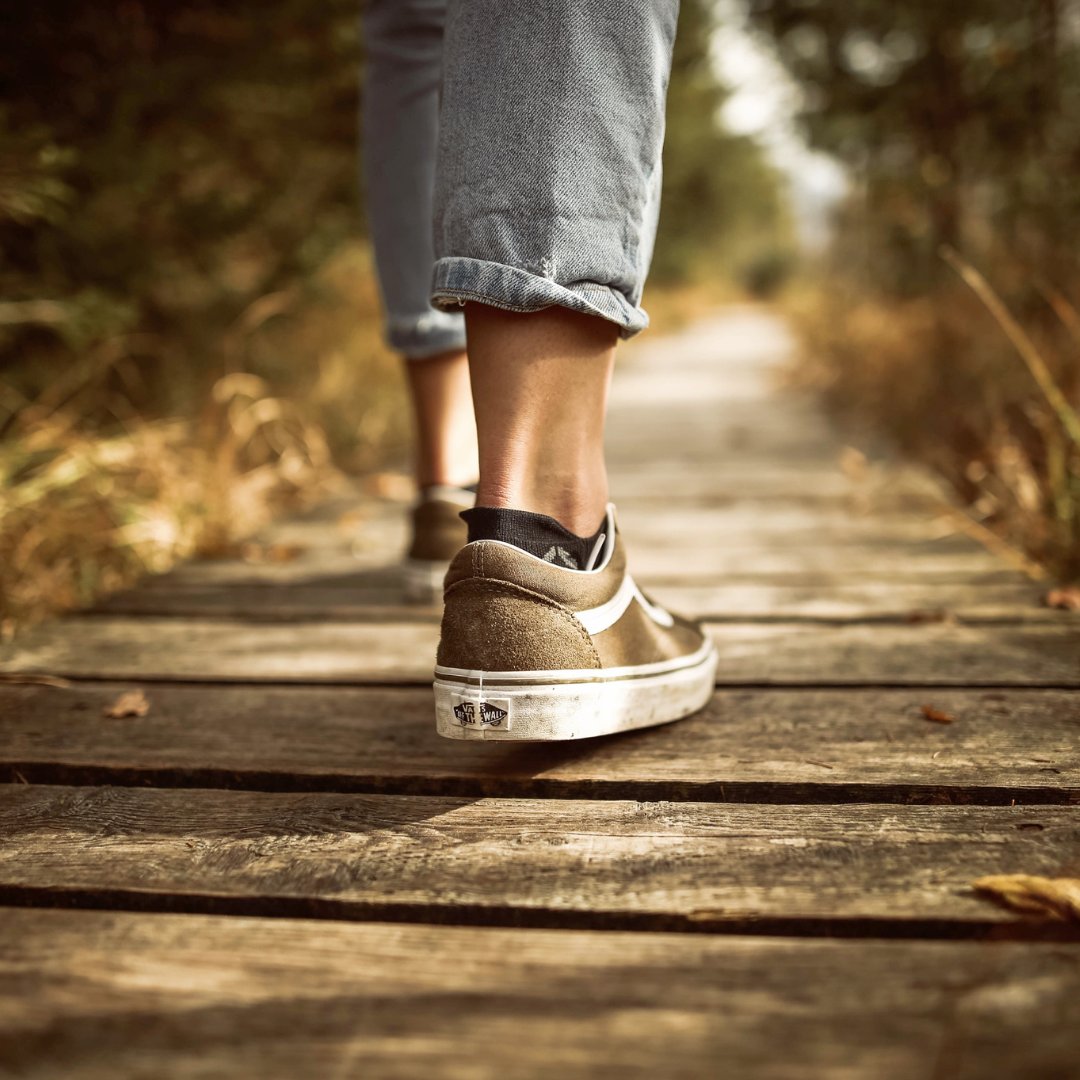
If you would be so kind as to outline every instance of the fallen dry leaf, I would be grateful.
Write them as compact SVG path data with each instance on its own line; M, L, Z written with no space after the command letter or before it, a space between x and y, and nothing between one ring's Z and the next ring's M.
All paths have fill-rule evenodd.
M262 563L281 564L291 562L300 556L306 550L303 546L296 544L277 543L265 544L250 542L241 546L240 553L244 561L251 563Z
M928 705L921 705L920 710L924 718L929 721L941 724L950 724L954 722L954 717L945 712Z
M1011 909L1022 913L1063 920L1080 920L1080 878L1051 878L1022 874L986 876L973 882L972 886L976 891L987 894Z
M110 705L103 710L103 714L107 717L116 719L132 717L142 717L148 714L151 705L142 690L135 690L123 693Z
M858 482L866 479L869 468L868 460L865 454L856 448L848 446L843 448L838 459L838 465L845 476L852 481Z
M1044 599L1046 605L1051 608L1070 611L1080 611L1080 587L1071 586L1049 590Z
M687 913L686 917L688 921L693 923L710 922L730 921L732 917L732 913L723 909L693 909Z
M294 561L305 552L306 548L301 544L275 543L266 547L265 558L267 562L282 563Z
M950 612L944 609L916 609L908 612L905 617L905 621L910 624L955 622L955 616Z

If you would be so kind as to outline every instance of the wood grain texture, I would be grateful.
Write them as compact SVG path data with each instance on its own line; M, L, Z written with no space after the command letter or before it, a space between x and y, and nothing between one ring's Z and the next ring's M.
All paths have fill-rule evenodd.
M703 713L672 725L611 738L556 745L460 744L434 738L430 690L274 687L147 687L150 712L141 719L112 720L102 714L128 684L53 687L0 685L0 761L10 779L74 779L114 782L401 791L407 792L729 800L821 800L1050 801L1080 799L1080 695L1069 691L729 691L719 693ZM929 723L920 712L927 704L955 718L952 724Z
M0 925L0 970L11 992L0 1001L0 1055L14 1076L112 1080L119 1076L232 1077L509 1078L738 1077L742 1080L883 1080L1077 1077L1080 1043L1080 949L1074 946L904 942L781 941L753 938L438 927L88 912L8 911Z
M949 619L974 624L1033 623L1067 626L1078 624L1075 615L1044 606L1045 589L1015 583L965 584L951 582L931 585L890 581L853 583L840 580L813 584L780 584L764 580L740 583L661 583L650 586L649 595L672 610L714 622L820 622L853 623L892 622L907 624ZM264 582L214 586L157 584L102 599L95 613L196 619L215 618L262 621L370 621L437 622L440 606L402 605L400 572L387 570L378 574L354 576L337 584L318 582L268 585Z
M0 680L0 800L0 1012L0 1073L43 1080L148 1077L582 1078L669 1077L746 1080L1080 1080L1080 944L1036 942L1045 932L972 895L968 882L990 873L1080 874L1080 620L1037 607L1038 591L977 545L947 532L932 483L848 451L809 400L775 386L792 344L782 322L758 309L743 308L624 353L610 407L611 480L637 577L666 603L714 618L722 687L703 714L669 727L560 746L459 745L434 738L429 681L436 612L397 604L405 505L353 494L273 527L242 557L188 565L93 614L47 625L0 649L0 671L76 676L67 689ZM105 707L130 689L147 694L146 716L110 720ZM952 622L910 615L945 610ZM925 706L951 721L928 723Z
M879 510L877 495L820 506L817 502L717 497L686 502L630 498L618 513L636 576L643 581L725 582L772 578L858 579L914 583L993 582L1005 576L994 557L955 532L955 525L942 517L940 506ZM325 514L311 513L299 521L284 521L267 529L251 550L253 558L225 558L188 563L152 583L149 587L270 584L354 587L358 584L393 585L399 554L407 547L406 506L360 495L334 502ZM270 544L289 551L284 561L264 558Z
M881 536L878 541L785 537L774 540L749 534L721 542L708 533L696 531L674 550L671 544L641 542L629 533L628 554L634 576L646 587L654 583L742 582L764 578L806 584L839 580L878 582L893 580L903 583L1014 583L1017 576L988 553L969 542L955 538L923 543ZM384 586L393 585L403 544L393 543L362 559L346 546L309 550L284 563L253 563L240 560L213 560L188 564L169 575L167 582L183 585L290 584L345 584L376 576Z
M1022 872L1053 877L1080 875L1080 808L843 806L839 807L736 806L695 803L444 798L0 785L0 894L32 895L37 901L106 898L110 905L136 902L168 910L221 899L248 913L328 914L534 925L719 929L755 925L761 930L843 928L846 923L906 924L949 934L1016 920L972 891L970 883L983 875Z
M62 676L124 679L275 682L288 683L429 682L439 628L432 622L315 622L303 624L250 623L224 619L135 618L106 616L63 620L41 626L0 649L0 672L43 672ZM719 650L718 684L880 685L1039 685L1080 687L1080 634L1073 624L984 627L931 622L911 625L818 625L802 623L726 623L709 625Z

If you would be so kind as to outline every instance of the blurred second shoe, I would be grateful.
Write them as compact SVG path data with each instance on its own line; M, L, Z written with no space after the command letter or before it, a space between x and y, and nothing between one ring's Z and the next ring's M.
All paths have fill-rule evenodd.
M467 542L467 527L460 517L460 512L475 505L475 493L471 489L446 486L431 486L423 489L411 513L411 539L403 564L404 599L409 603L428 604L441 603L443 581L451 560Z

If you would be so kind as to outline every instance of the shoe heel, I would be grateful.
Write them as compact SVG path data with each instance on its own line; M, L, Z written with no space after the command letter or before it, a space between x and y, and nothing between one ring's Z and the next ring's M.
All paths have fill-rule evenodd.
M590 678L593 672L581 672L581 679L564 679L568 673L558 672L550 682L537 680L525 683L513 673L436 669L434 686L436 730L443 737L460 740L545 742L588 738L671 722L701 709L713 695L717 657L715 647L706 643L690 664L644 677L601 679Z
M435 680L436 732L445 738L475 741L558 741L583 737L597 733L596 724L604 698L602 687L595 685L569 685L523 688L504 685L464 686L459 683L446 683Z

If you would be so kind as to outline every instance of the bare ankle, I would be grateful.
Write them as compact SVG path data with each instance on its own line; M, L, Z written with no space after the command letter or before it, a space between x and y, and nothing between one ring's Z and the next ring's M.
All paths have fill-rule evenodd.
M579 536L591 536L603 521L608 499L606 480L583 483L579 476L574 484L551 483L551 478L543 477L537 482L530 482L528 475L518 480L507 478L490 479L482 474L477 493L477 505L509 509L525 510L550 516L570 531Z
M525 510L548 515L578 536L591 536L603 519L607 501L607 481L603 453L603 434L607 395L618 329L600 319L555 307L528 314L513 314L471 303L466 309L473 390L479 429L480 479L478 505Z
M463 486L476 482L478 456L467 357L463 351L456 351L425 359L409 361L405 366L416 422L417 438L415 471L418 484L421 488L434 485Z

